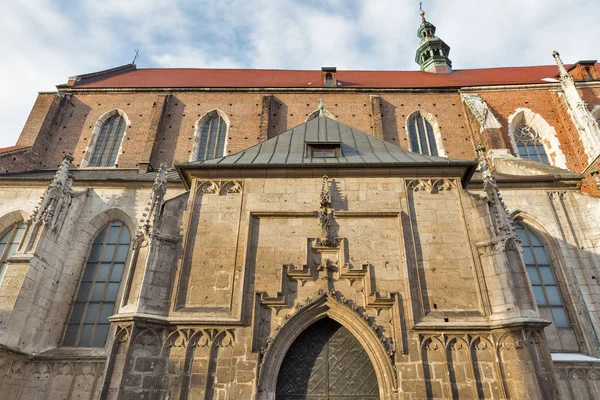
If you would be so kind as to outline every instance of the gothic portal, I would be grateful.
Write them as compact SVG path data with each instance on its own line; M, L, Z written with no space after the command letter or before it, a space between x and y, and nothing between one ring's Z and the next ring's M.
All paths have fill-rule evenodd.
M324 399L349 399L353 398L368 399L379 399L379 391L376 374L367 353L354 336L343 326L329 318L325 318L310 326L298 336L286 354L278 375L276 399L280 400L305 399L309 400Z

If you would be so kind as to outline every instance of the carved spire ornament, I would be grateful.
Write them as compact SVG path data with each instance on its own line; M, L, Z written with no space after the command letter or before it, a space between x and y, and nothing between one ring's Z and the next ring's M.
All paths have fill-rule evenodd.
M69 166L74 159L72 155L68 154L64 157L53 179L49 185L33 213L30 221L35 225L43 224L49 226L51 230L55 230L61 226L68 207L71 202L72 190L72 183L73 175L69 171Z
M555 49L552 54L556 61L559 71L561 83L564 80L568 80L573 81L573 77L569 74L560 57L560 55Z
M156 233L160 220L162 207L164 202L164 198L167 188L167 179L166 175L167 171L167 164L163 162L160 166L153 185L151 199L147 206L143 215L144 217L141 221L140 234L151 236L155 231Z
M487 195L487 200L495 220L496 224L497 235L504 241L511 239L520 244L521 242L507 208L503 200L496 182L491 172L488 161L485 155L486 149L480 143L476 149L479 161L479 169L483 179L484 190Z
M560 82L562 90L561 96L565 100L569 114L570 114L575 125L578 129L579 133L589 163L600 154L600 128L593 115L589 110L586 103L582 99L578 91L573 78L568 72L557 51L553 51L553 56L557 64L560 76Z
M329 182L328 176L324 174L323 179L321 194L320 199L320 203L319 220L321 231L320 246L333 246L335 242L331 239L330 230L331 221L333 216L333 210L331 207L331 188Z

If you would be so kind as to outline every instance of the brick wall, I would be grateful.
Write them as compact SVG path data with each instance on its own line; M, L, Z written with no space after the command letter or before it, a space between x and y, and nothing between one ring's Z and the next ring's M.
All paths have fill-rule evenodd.
M437 119L442 135L443 146L449 158L472 159L476 156L472 147L481 139L472 130L458 91L388 93L352 92L275 92L270 99L270 107L265 107L265 92L173 92L163 108L160 100L162 92L151 92L105 93L82 93L59 97L55 94L40 94L18 142L21 145L33 145L39 160L34 164L39 168L56 168L65 152L73 153L75 166L80 166L96 123L103 114L117 108L127 115L131 123L127 128L118 162L118 167L135 168L151 153L150 162L155 167L163 162L170 164L189 161L193 149L195 125L199 118L210 110L219 109L226 115L230 123L227 139L227 154L233 154L261 142L267 134L272 137L304 122L309 114L316 110L322 97L326 109L339 121L365 132L382 136L384 140L406 149L410 148L405 126L407 117L416 110L421 110ZM497 133L504 143L509 143L508 118L518 108L523 107L541 115L555 130L566 158L567 167L575 171L582 171L587 165L581 142L563 101L552 89L487 91L480 94L503 126ZM600 89L583 89L581 94L591 109L600 102ZM374 118L370 97L374 94L380 95L380 118ZM25 168L12 165L12 170Z

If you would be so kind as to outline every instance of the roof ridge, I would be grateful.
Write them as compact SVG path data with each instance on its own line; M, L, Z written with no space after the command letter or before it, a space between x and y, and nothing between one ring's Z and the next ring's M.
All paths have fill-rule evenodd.
M202 71L261 71L270 72L274 71L295 72L321 72L321 69L301 69L279 68L222 68L192 67L151 67L147 68L138 68L131 71L172 71L179 70ZM453 69L453 73L460 71L471 71L492 70L518 68L536 68L555 67L555 64L541 64L539 65L524 65L502 66L492 67L470 68L465 68ZM431 73L418 70L402 70L366 69L343 69L337 68L337 72L355 72L378 73L403 73L410 72L426 74L430 74ZM565 66L571 65L575 65L575 63L571 64L565 64Z

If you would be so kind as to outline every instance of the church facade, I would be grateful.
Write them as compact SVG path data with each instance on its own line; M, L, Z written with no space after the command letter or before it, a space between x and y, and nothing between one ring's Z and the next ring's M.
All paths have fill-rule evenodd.
M424 399L428 398L535 399L591 399L600 397L600 127L600 64L590 60L565 65L556 51L553 65L453 71L448 47L423 14L416 59L422 71L346 71L327 66L318 71L265 70L140 69L134 64L70 78L53 93L40 93L15 147L0 149L0 391L5 399Z

